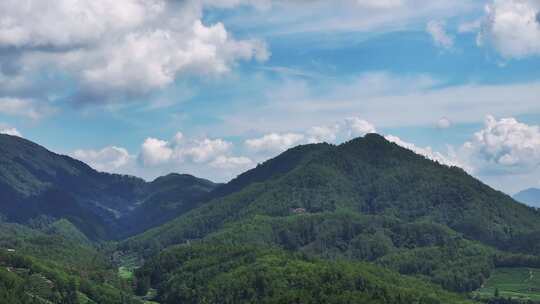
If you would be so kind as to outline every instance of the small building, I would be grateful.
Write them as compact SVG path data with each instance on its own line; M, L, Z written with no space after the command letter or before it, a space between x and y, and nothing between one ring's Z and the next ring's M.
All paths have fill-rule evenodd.
M305 208L293 208L295 209L291 209L291 212L295 214L303 214L307 212Z

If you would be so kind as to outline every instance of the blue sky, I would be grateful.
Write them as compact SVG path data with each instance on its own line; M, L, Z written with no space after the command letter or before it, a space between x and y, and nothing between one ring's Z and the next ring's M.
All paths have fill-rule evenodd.
M535 0L440 1L406 0L275 1L269 0L121 0L112 2L103 0L56 1L44 14L41 0L31 0L24 7L20 1L6 0L0 6L0 131L25 137L54 151L78 158L103 171L132 174L149 179L171 172L188 173L218 181L225 181L294 145L324 141L337 144L368 132L378 132L397 143L445 164L460 166L495 188L511 193L529 187L540 187L540 13L540 3Z

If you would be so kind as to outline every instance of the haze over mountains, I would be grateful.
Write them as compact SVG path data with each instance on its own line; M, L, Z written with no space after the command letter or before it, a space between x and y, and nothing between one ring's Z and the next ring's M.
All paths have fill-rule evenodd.
M530 206L540 208L540 189L534 188L529 188L519 192L512 196L517 201L521 202Z
M0 225L0 241L5 251L0 251L0 263L17 272L0 270L0 283L17 287L17 292L3 295L5 299L17 298L19 292L56 303L78 303L87 298L94 303L141 303L147 299L163 303L320 303L471 303L481 300L474 296L494 271L502 267L537 267L540 263L540 212L488 187L459 168L439 164L389 141L377 134L368 134L339 145L322 143L297 146L222 185L187 175L171 174L147 183L139 178L97 172L81 162L53 153L38 145L19 137L0 135L0 210L6 222ZM133 276L117 277L117 267L134 270ZM29 288L50 281L55 288ZM28 275L28 271L39 274L44 280Z

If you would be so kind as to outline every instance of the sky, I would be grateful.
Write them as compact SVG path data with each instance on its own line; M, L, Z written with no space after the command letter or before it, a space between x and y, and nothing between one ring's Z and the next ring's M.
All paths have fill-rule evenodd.
M510 194L526 188L540 186L540 0L333 0L57 0L2 0L0 4L0 132L23 137L38 143L53 151L85 161L97 170L139 176L149 180L171 172L187 173L220 182L224 182L293 146L319 142L339 143L373 132L381 133L389 140L446 165L458 166L495 188Z

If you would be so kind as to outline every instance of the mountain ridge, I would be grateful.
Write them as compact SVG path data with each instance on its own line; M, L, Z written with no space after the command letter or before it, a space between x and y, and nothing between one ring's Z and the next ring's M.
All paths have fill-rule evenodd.
M167 215L151 214L151 223L143 223L140 229L145 229L152 225L157 225L196 205L194 200L202 199L203 195L219 185L190 175L170 175L148 182L138 177L100 172L93 169L85 163L67 156L54 153L39 145L23 138L9 135L0 135L0 200L7 203L0 205L0 212L10 220L23 223L42 214L59 218L66 217L91 239L106 239L119 237L127 235L121 230L126 230L130 233L142 232L137 228L129 228L137 225L130 222L145 220L132 213L148 200L160 193L179 191L183 194L190 192L190 198L180 204L173 199L171 201L179 206L183 205L182 209L168 208ZM180 191L185 187L191 187L189 191ZM196 188L196 183L202 186Z

